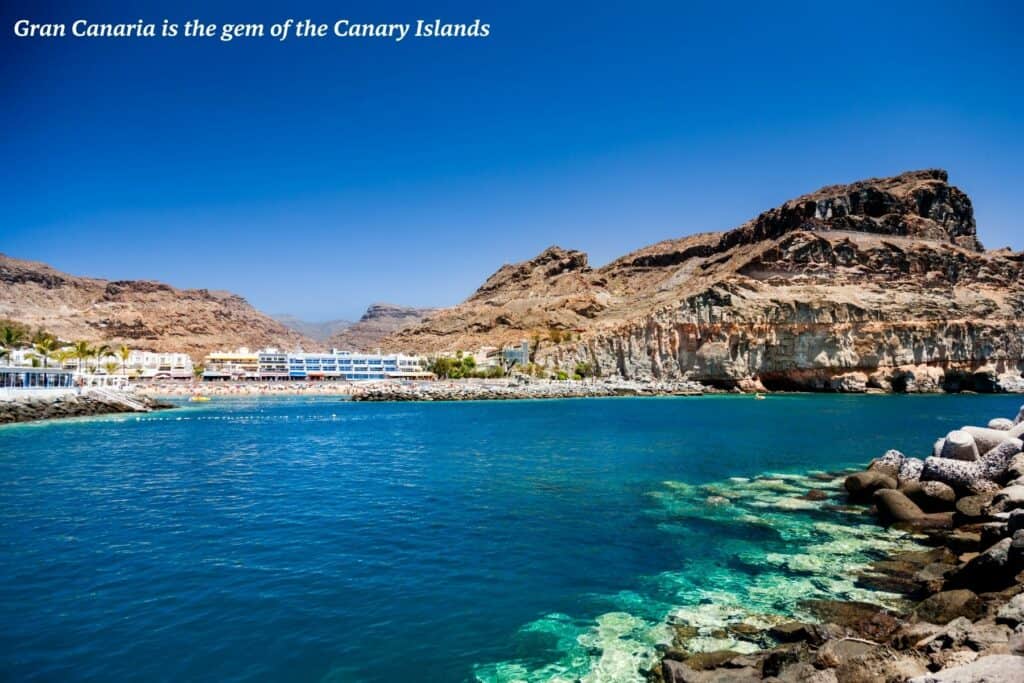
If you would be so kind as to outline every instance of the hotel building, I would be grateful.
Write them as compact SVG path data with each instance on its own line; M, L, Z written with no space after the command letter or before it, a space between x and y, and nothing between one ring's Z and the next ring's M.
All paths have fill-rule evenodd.
M207 381L230 380L286 381L299 380L334 380L359 381L393 379L429 379L434 375L423 370L421 358L399 354L366 354L333 350L328 353L283 352L272 348L256 352L240 349L236 352L220 352L208 354L202 379Z

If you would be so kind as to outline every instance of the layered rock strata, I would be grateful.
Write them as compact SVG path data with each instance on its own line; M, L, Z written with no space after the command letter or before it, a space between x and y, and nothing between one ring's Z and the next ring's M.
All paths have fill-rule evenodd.
M430 352L532 341L534 362L568 371L578 362L590 362L600 373L638 379L688 379L725 387L835 391L1024 391L1024 254L1004 250L984 251L977 238L973 208L967 195L949 183L946 171L928 170L824 188L765 212L731 232L700 234L647 247L595 270L582 252L552 247L530 261L503 266L463 304L436 313L419 325L387 338L384 346Z

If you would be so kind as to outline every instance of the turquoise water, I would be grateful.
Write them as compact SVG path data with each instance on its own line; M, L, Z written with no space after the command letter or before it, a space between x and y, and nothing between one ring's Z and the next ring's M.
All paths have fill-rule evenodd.
M837 495L829 476L804 474L863 464L889 447L923 455L937 435L960 425L1016 414L1019 396L773 396L763 402L744 397L579 400L484 403L371 404L322 399L227 399L164 413L0 428L0 676L7 680L393 681L638 680L637 672L675 632L666 623L688 627L690 649L753 648L723 627L741 621L758 625L800 612L803 597L861 595L852 580L852 568L908 540L849 513L801 497L812 487Z

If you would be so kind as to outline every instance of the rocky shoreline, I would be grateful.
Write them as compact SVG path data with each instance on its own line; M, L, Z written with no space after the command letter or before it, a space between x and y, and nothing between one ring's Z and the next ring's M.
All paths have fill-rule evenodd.
M600 382L568 381L499 382L444 382L422 383L414 385L400 384L375 385L353 388L351 396L352 401L478 401L630 396L699 396L711 390L699 383L686 381L666 382L634 382L621 380Z
M67 418L93 416L117 413L134 413L173 408L173 405L146 396L121 394L113 392L91 393L86 391L82 393L70 393L46 397L37 396L17 398L0 402L0 425L18 423Z
M966 427L951 432L934 443L931 455L921 460L892 450L871 462L867 470L849 475L843 483L851 506L870 506L880 523L914 533L922 539L920 549L902 550L870 564L857 576L857 585L906 598L900 608L846 600L814 600L800 606L818 621L777 623L766 629L745 629L744 638L767 646L750 654L728 650L696 652L687 648L689 632L677 628L678 638L662 652L657 665L645 673L648 680L664 683L707 683L769 680L826 683L857 683L905 681L931 683L1024 681L1024 442L1024 406L1015 419L995 418L985 427Z

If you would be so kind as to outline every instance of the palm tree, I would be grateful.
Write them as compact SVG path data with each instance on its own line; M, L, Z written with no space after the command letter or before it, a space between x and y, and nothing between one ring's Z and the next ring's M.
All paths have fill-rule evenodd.
M25 330L18 326L10 324L5 324L0 329L0 357L10 357L12 351L24 345L25 337Z
M73 348L73 357L78 360L78 370L79 374L84 374L86 360L92 357L93 350L87 341L79 341L74 343Z
M74 352L71 350L64 347L53 352L52 358L62 370L67 361L74 357Z
M14 325L4 325L0 330L0 346L7 350L18 348L24 345L25 339L25 329Z
M114 375L119 367L118 363L114 361L108 361L103 365L105 372L109 375Z
M43 369L48 368L48 363L54 356L56 350L57 342L56 338L44 333L34 336L33 351L33 356L43 361Z
M96 360L96 364L93 372L98 371L104 358L112 355L112 348L106 344L102 344L93 349L93 355Z
M117 351L117 355L121 361L121 366L122 374L126 374L126 365L129 359L131 354L131 350L126 344L121 344Z

